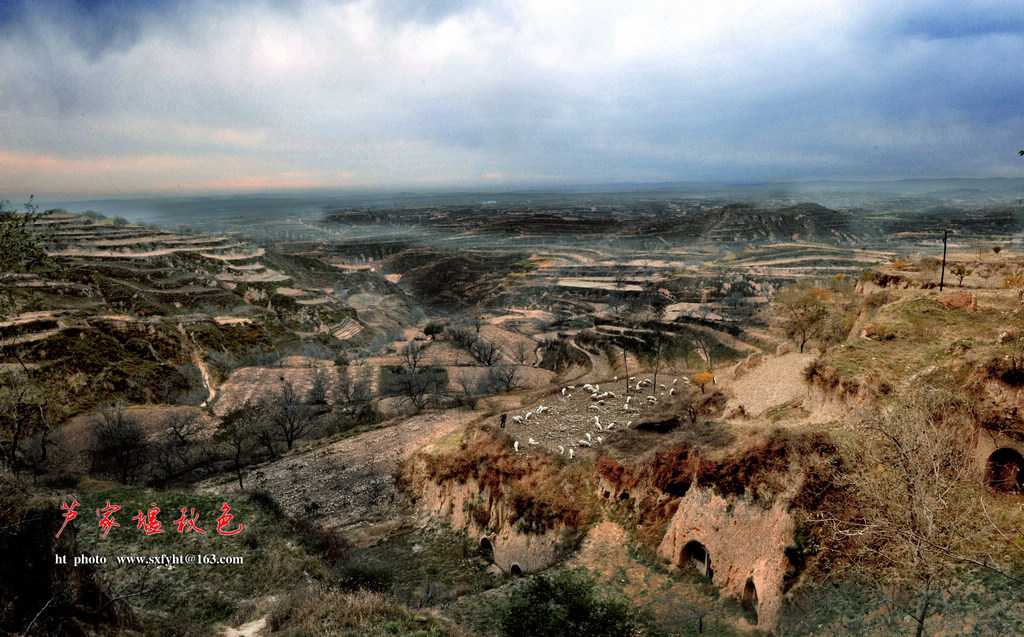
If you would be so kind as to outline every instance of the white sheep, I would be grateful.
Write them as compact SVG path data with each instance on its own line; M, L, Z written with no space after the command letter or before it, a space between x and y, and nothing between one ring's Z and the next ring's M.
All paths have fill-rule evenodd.
M591 433L586 431L585 436L588 441L591 441L592 439Z
M594 386L594 390L595 392L599 392L600 391L600 387L599 384L595 384Z
M519 442L517 439L514 443L514 449L517 454L519 450Z
M627 428L627 430L632 423L632 421L627 421L625 428Z
M626 397L626 403L627 407L630 402L632 397L631 395Z
M610 431L613 427L615 424L615 422L609 422L605 427L605 431Z
M531 436L528 440L528 443L531 445L536 445L539 443L532 438Z
M560 452L560 455L563 455L565 450L564 446L559 445L558 448Z
M583 385L583 388L587 390L593 392L594 390L594 386L588 383Z
M586 440L581 439L576 442L580 445L586 447L590 447L592 446L591 442Z
M600 410L600 406L596 405L591 405L588 407L592 410Z
M570 446L569 453L569 458L572 459L574 455L574 448L571 448Z
M575 385L572 385L568 386L568 388L570 391L574 391L576 388L576 386Z
M525 417L524 419L527 423L532 416L533 416L533 412L532 411L525 413Z
M566 394L567 388L563 387L561 390L561 394L564 396Z
M670 396L674 395L675 389L676 388L672 388L669 390L669 394Z
M523 422L523 418L521 416L515 415L517 416L513 416L512 420L516 423L521 423Z
M550 409L551 408L542 405L537 407L536 413L539 415L546 411Z
M647 398L648 403L653 405L657 400L656 396L650 395Z
M674 378L676 379L673 379L672 384L673 385L677 384L678 378Z
M660 389L664 391L665 390L667 389L666 385L664 383L660 383L662 384L659 384Z
M604 443L603 442L603 437L599 436L595 438L598 444Z

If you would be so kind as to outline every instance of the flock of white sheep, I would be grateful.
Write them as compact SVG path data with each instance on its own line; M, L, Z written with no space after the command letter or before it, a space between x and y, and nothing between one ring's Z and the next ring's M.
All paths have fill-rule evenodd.
M593 417L593 425L597 432L604 434L612 430L617 424L616 420L602 423L600 415L607 413L605 408L611 400L618 399L613 391L602 391L599 384L587 383L578 388L590 393L591 405L588 407L598 413ZM574 458L576 447L584 447L591 448L604 442L604 435L595 435L588 431L584 433L584 437L574 441L570 439L565 445L556 445L560 455L565 455L567 450L570 459ZM511 417L512 422L519 424L529 423L532 418L535 423L551 407L540 405L522 415L515 415ZM628 380L630 386L636 380L635 390L638 394L653 390L655 385L653 381L647 378L638 380L631 376ZM670 387L660 383L661 396L675 394L675 385L681 380L685 384L690 384L689 378L684 377L673 379ZM634 396L627 395L620 411L626 416L638 414L640 409L630 404ZM578 389L574 384L561 388L561 400L566 403L573 398L573 392ZM652 393L646 396L646 405L651 406L657 404L658 396ZM532 437L528 437L528 445L539 445L540 443ZM632 424L632 420L628 420L620 427L627 430ZM517 454L520 450L519 441L515 439L513 447ZM617 376L612 381L618 381Z

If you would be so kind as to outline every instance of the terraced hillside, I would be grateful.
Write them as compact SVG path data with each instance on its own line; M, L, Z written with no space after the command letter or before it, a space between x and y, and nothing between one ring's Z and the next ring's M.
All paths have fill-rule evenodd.
M91 513L69 523L84 551L152 556L228 547L245 560L218 570L221 580L161 566L146 574L110 563L97 570L104 590L125 595L121 629L150 634L275 634L299 631L296 612L318 618L382 589L411 610L397 621L373 619L391 633L501 634L501 617L543 571L578 568L598 579L600 591L651 614L649 633L708 634L1017 634L1024 628L1020 520L1024 443L1019 414L1024 410L1024 258L983 233L977 250L956 232L944 280L933 239L857 235L853 215L805 205L725 206L651 201L632 220L621 205L536 206L487 219L474 207L349 211L322 227L306 219L276 220L280 242L258 245L232 233L201 235L60 214L43 217L56 267L0 277L2 369L0 545L25 546L2 498L12 485L48 501L47 525L60 524L57 499L73 493L89 512L109 500L124 504L120 528L103 538ZM155 501L171 511L198 506L206 529L227 502L246 532L232 539L170 532L158 542L137 532L123 515ZM70 571L39 569L38 549L32 559L42 585L19 630L62 589ZM712 224L709 240L689 240L691 218ZM460 626L433 632L427 612L445 616ZM17 592L0 585L0 621ZM1012 217L996 216L994 228L1009 228Z
M234 237L187 234L66 214L49 214L36 224L52 238L48 251L59 266L58 271L5 275L0 284L6 312L0 323L0 342L10 357L16 350L23 364L33 368L60 370L60 375L79 379L84 387L71 407L72 413L98 401L126 395L132 401L174 402L189 394L213 397L217 371L211 367L211 356L221 358L260 348L282 355L314 347L332 357L372 339L403 329L412 319L413 309L404 293L378 274L340 270L316 260L272 252Z

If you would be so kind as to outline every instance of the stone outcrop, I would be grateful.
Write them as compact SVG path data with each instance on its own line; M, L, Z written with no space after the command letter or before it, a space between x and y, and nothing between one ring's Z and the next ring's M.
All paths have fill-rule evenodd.
M751 354L746 358L735 365L733 371L733 377L734 379L738 378L761 364L767 359L763 352L756 352Z
M937 297L939 302L952 309L964 309L969 312L978 312L978 298L976 292L956 291Z

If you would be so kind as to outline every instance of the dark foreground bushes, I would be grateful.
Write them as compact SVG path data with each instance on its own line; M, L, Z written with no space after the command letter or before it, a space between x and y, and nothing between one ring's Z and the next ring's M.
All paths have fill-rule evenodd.
M502 634L510 636L531 636L535 635L560 636L619 637L633 635L652 634L652 625L649 619L639 614L625 601L598 594L593 579L581 572L565 571L552 576L538 575L512 595L502 617L501 626Z

